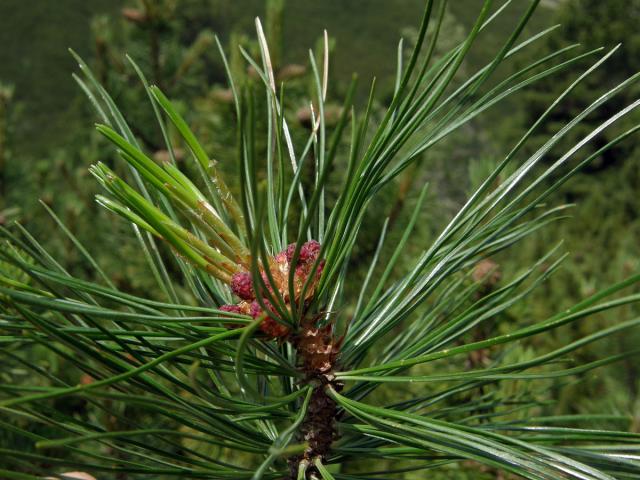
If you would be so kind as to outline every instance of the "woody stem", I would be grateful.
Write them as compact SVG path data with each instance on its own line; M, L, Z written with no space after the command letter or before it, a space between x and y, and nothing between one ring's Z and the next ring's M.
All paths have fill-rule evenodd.
M298 433L298 440L305 443L307 447L303 453L289 459L290 473L290 480L296 480L300 463L305 462L313 465L313 460L319 457L324 460L330 452L332 444L337 435L336 423L337 405L335 401L327 395L326 390L327 385L331 385L338 390L342 388L334 379L333 373L339 347L337 342L328 328L315 328L312 323L307 323L293 340L295 346L302 363L301 369L304 373L309 383L315 384L307 411ZM312 473L314 466L307 472Z

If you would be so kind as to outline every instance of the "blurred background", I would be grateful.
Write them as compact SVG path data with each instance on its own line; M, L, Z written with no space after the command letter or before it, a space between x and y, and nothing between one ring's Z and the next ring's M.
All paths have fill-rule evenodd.
M42 203L52 209L89 249L122 290L153 297L158 295L128 228L120 219L100 210L92 197L101 190L86 169L98 160L113 164L113 151L93 132L92 124L99 120L71 74L78 69L67 49L71 48L84 58L121 107L145 147L159 160L166 154L149 102L124 54L134 57L152 83L159 85L177 103L204 144L232 179L235 171L235 130L233 106L213 34L218 35L229 57L232 72L243 81L254 82L260 95L258 80L234 46L240 44L257 57L254 29L254 16L263 18L279 81L287 81L287 112L297 140L305 137L309 123L309 99L313 89L308 63L308 49L319 45L324 27L329 31L331 50L329 123L335 117L353 71L359 74L358 106L365 103L372 78L377 77L374 117L379 119L393 92L398 39L404 36L406 48L414 43L423 0L324 0L316 3L291 0L32 0L0 0L0 225L19 220L73 273L92 279L94 274L67 237L59 233ZM571 252L562 270L494 327L503 329L543 317L639 270L640 264L640 142L636 138L614 148L573 179L551 201L557 204L574 203L569 220L554 224L518 247L477 268L496 269L488 289L519 272L564 238L563 250ZM533 85L490 110L436 148L386 190L368 217L353 269L366 269L384 217L390 216L391 236L398 235L416 198L415 188L429 181L430 195L410 247L415 252L423 249L470 192L505 155L536 118L595 57L591 57ZM565 45L579 42L583 50L624 44L603 70L597 71L557 108L527 148L530 152L607 89L640 70L640 0L544 0L521 38L527 38L553 25L562 24L510 60L498 74L499 79ZM551 411L572 413L592 411L628 415L630 429L640 432L640 364L633 358L590 374L588 383L579 378L545 389ZM516 1L482 34L463 65L459 82L492 59L529 2ZM449 2L436 54L441 55L464 39L480 8L479 0L458 0ZM638 315L637 306L615 311L619 318L594 318L539 340L542 347L557 346L616 321ZM572 145L614 111L638 98L639 90L636 85L614 99L610 108L588 118L563 146ZM585 361L639 345L640 336L625 334L581 351ZM636 112L605 137L611 139L618 132L640 120ZM527 358L530 346L523 346L513 357ZM564 150L558 148L548 161Z

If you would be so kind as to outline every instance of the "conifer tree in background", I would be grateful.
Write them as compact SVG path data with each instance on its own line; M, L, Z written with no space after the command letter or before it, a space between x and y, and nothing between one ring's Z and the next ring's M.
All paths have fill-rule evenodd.
M540 131L540 135L548 136L557 125L572 117L589 103L592 96L603 94L612 86L640 69L640 38L632 33L637 24L637 19L640 14L640 0L614 0L606 2L599 2L595 0L572 0L562 3L557 12L557 21L562 24L564 35L562 40L557 37L550 37L543 43L542 48L555 49L563 47L568 43L579 43L586 48L608 47L612 48L622 41L623 45L618 54L613 57L610 68L606 71L598 71L582 85L576 88L574 101L565 108L553 114ZM546 80L531 90L524 98L527 105L525 122L533 121L553 99L561 85L570 80L566 74L560 74L555 82ZM583 134L598 124L611 112L638 98L640 86L634 85L613 100L611 104L585 121L583 125L568 137L568 141L574 142ZM611 149L597 161L588 170L620 167L619 163L630 157L636 147L634 142L628 142ZM623 121L620 128L629 127L639 116L633 113L629 118ZM619 130L614 129L603 136L605 140L611 140Z
M3 201L7 182L6 173L6 166L10 158L10 144L9 139L10 133L9 120L13 97L14 89L12 85L7 85L0 83L0 225L6 224L13 217L17 215L17 210L14 208L8 208Z
M539 305L541 313L554 311L570 301L576 301L618 278L640 269L637 246L640 235L640 204L637 200L637 187L640 182L640 152L637 141L618 143L576 175L568 186L554 195L554 201L579 204L572 212L573 221L560 224L518 252L519 261L530 261L545 248L546 243L564 240L566 249L574 253L559 274L542 289ZM532 152L560 127L592 102L593 98L604 94L615 85L640 70L640 38L635 33L640 7L640 0L618 1L569 0L560 2L553 22L561 25L563 38L552 35L541 42L540 46L528 55L529 60L575 42L586 48L606 47L610 49L623 42L606 69L599 69L577 86L565 106L552 112L532 139L527 151ZM630 358L599 376L596 381L566 389L561 401L576 411L619 410L632 412L637 418L640 411L640 373L638 361ZM534 85L523 94L514 113L497 131L500 142L517 141L521 129L529 126L574 79L570 71L563 71ZM616 111L640 97L640 86L636 83L588 117L556 147L555 155L572 145ZM632 348L640 342L638 332L617 336L593 346L585 357L592 359L609 352ZM600 139L583 148L592 152L639 122L640 113L635 111L602 134ZM584 333L595 331L606 325L606 321L595 320L577 331ZM621 311L620 319L632 319L640 313L636 305ZM575 67L588 68L589 64L586 58ZM604 399L599 393L606 390L613 393ZM607 252L607 255L593 255L588 252Z
M114 165L99 161L89 169L106 191L97 202L129 224L158 289L148 298L118 290L89 253L64 226L62 230L102 279L96 283L71 275L24 228L2 229L1 259L17 272L9 284L0 285L0 336L6 368L0 388L1 427L20 441L3 447L2 476L10 479L63 478L69 467L107 478L310 479L355 479L442 475L453 479L457 468L498 472L535 480L640 478L639 434L629 431L628 416L548 415L551 382L589 374L592 370L639 354L638 348L585 363L571 359L583 347L614 334L638 328L640 319L616 322L615 311L639 301L640 295L627 292L640 278L636 273L547 318L527 318L504 333L489 327L555 272L565 256L552 244L542 256L495 286L495 268L483 261L564 217L565 206L545 202L576 172L638 131L637 123L602 144L603 133L636 110L640 99L626 103L557 155L554 148L585 119L637 82L638 73L622 80L571 118L529 156L522 149L540 124L594 72L605 67L617 49L580 51L565 46L500 79L493 74L555 28L520 38L538 3L534 0L486 66L456 78L466 54L510 4L495 9L486 0L465 39L438 59L433 58L447 3L427 0L414 48L407 61L399 44L395 93L378 124L371 123L373 88L363 112L352 107L356 81L351 84L334 128L327 127L329 44L326 35L322 51L308 56L315 87L309 132L304 142L294 142L285 109L287 89L277 82L263 27L256 21L259 57L241 51L262 85L229 77L237 132L238 189L223 175L215 152L206 151L179 110L158 85L150 85L135 61L128 62L143 84L168 155L154 160L108 92L80 57L80 85L98 112L98 132L113 145ZM495 166L435 239L414 258L402 258L415 240L412 233L426 198L427 185L420 185L419 198L397 244L385 255L386 222L364 279L354 275L352 259L368 209L375 208L385 187L450 135L497 102L588 57L591 65L568 85ZM608 327L545 352L534 350L536 337L611 310ZM53 373L24 356L32 348L46 349L75 369L82 381ZM533 348L529 358L514 361L509 353L520 343ZM347 145L347 170L335 169L338 153ZM593 429L589 422L610 421L612 428ZM33 379L27 384L12 380L26 371ZM390 464L381 471L371 466L382 457ZM301 179L308 168L314 173L310 183ZM419 393L398 386L420 384ZM217 40L227 73L232 71ZM186 153L183 162L177 162L177 149Z

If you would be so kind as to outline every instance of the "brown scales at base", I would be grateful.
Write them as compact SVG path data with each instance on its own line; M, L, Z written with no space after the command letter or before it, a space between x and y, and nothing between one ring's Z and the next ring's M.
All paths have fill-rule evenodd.
M342 339L338 340L335 339L332 332L332 324L319 328L310 323L303 326L300 333L295 337L294 342L299 353L302 357L304 362L303 368L306 373L314 377L328 374L334 366L340 350Z
M333 324L328 324L323 327L315 327L316 321L310 321L302 326L301 330L292 340L301 359L302 363L301 369L305 374L309 383L314 382L316 385L311 396L307 412L298 432L297 441L306 444L305 451L300 455L289 459L290 479L296 479L299 466L302 461L310 465L315 458L326 459L333 443L338 437L336 417L338 410L336 403L326 392L326 388L330 386L338 391L342 390L343 385L335 380L333 373L344 337L337 339L333 333ZM314 471L315 467L311 466L307 473Z

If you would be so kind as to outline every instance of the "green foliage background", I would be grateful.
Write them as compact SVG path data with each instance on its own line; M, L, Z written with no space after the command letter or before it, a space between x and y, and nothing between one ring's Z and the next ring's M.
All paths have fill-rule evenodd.
M378 101L382 106L392 93L397 38L403 35L410 44L423 2L416 0L326 0L322 2L290 2L252 0L228 1L169 0L148 2L156 17L146 26L124 18L121 7L144 11L144 3L107 1L2 1L0 9L0 222L17 216L74 273L91 271L64 236L51 234L54 223L36 199L51 207L92 252L120 288L152 297L157 295L124 223L96 206L92 196L100 190L86 168L100 160L110 162L111 152L88 126L96 119L72 79L73 63L65 48L71 46L89 61L135 125L143 125L138 133L148 148L161 156L159 135L151 127L152 110L139 110L145 95L131 71L125 69L124 52L135 58L152 81L162 86L179 105L208 151L214 151L222 169L233 178L233 148L232 108L227 100L220 61L212 44L212 32L220 33L225 44L240 43L254 53L257 47L248 37L255 14L264 18L280 69L305 62L307 48L317 42L324 27L332 37L331 98L341 99L352 71L357 71L363 79L378 77ZM613 151L573 180L556 200L577 204L570 219L534 237L517 250L494 259L501 271L516 272L562 238L572 255L527 304L494 324L497 330L528 317L544 317L639 269L640 211L640 145L636 139ZM387 214L401 224L416 200L408 187L428 181L433 186L429 195L447 208L429 208L429 199L408 248L408 254L421 248L496 160L505 154L515 139L582 67L555 76L478 119L424 160L419 173L411 170L385 191L387 210L370 216L365 225L359 255L365 260L374 250L382 221ZM530 31L559 22L565 26L549 40L540 42L538 54L571 42L582 42L584 49L625 43L607 69L600 70L572 96L572 100L540 132L541 139L613 84L640 69L639 0L568 0L545 3L528 27ZM588 385L577 378L563 391L551 384L547 412L557 414L595 411L630 416L632 431L640 432L640 367L633 356L623 364L591 372ZM456 42L476 16L475 0L449 2L446 41ZM508 15L471 51L468 68L481 66L484 52L492 52L512 26ZM292 119L303 118L311 79L303 73L290 79L288 90L295 106L288 114ZM618 336L581 353L592 360L605 350L609 355L640 343L637 336ZM556 347L605 325L597 316L576 332L568 328L542 341ZM461 471L436 474L430 478L496 478L494 472ZM235 72L251 76L236 51L227 47ZM610 108L618 108L639 96L636 86ZM603 119L594 118L574 134L573 140ZM530 353L524 348L511 353L519 360ZM637 313L630 307L621 313L626 319ZM305 135L303 121L293 135ZM638 123L637 112L627 123ZM512 14L515 19L520 13L516 4ZM65 365L52 365L63 373ZM390 236L398 235L391 224ZM377 395L389 395L386 388Z

